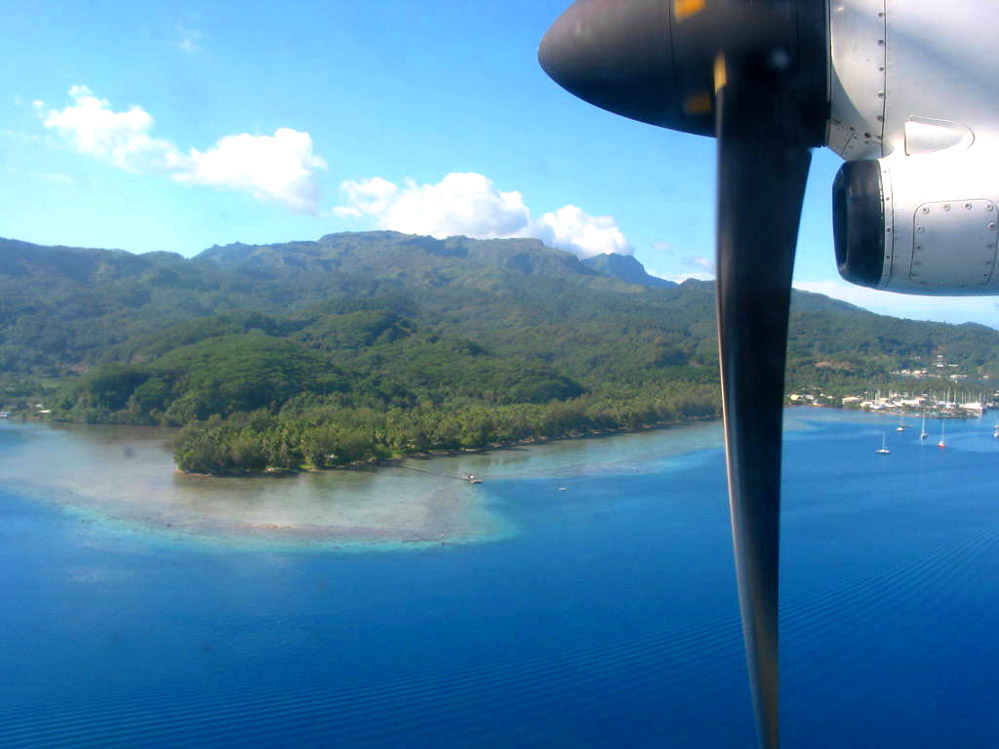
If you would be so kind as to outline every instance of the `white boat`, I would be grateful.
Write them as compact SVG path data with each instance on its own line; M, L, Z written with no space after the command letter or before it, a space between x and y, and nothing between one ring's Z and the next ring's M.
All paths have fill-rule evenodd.
M941 435L940 440L937 445L938 447L942 449L946 447L945 439L944 435L945 431L945 424L942 420L941 425Z
M923 418L920 439L924 440L928 437L928 433L926 429L926 417L924 412Z
M891 453L886 443L886 435L883 435L882 447L875 451L877 454L886 455Z
M904 417L900 414L899 421L899 425L897 426L895 431L902 432L909 428L909 425L905 424Z
M995 438L999 438L999 422L997 422L993 427L993 437Z

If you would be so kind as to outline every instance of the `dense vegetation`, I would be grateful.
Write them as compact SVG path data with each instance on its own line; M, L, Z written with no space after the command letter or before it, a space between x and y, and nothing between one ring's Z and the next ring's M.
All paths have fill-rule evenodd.
M332 235L317 241L263 247L238 245L212 248L191 261L166 252L137 256L119 251L49 248L0 239L0 409L40 395L56 417L81 421L184 426L175 453L182 469L207 472L280 470L332 466L409 453L466 448L659 424L718 415L717 364L712 284L690 281L678 286L648 278L637 262L605 257L586 262L531 240L444 240L376 232ZM920 323L879 316L817 295L795 294L789 357L789 386L841 391L889 382L893 369L926 367L940 354L969 374L999 375L999 333L984 326Z

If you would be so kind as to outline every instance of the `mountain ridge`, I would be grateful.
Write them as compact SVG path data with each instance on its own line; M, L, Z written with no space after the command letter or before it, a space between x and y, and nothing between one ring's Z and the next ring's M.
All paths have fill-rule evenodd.
M24 409L27 396L42 397L55 417L77 421L186 426L176 454L181 469L214 473L327 467L436 449L462 449L717 417L719 402L714 284L695 280L665 286L652 284L638 261L603 257L593 264L641 283L628 282L534 240L437 239L387 232L330 234L317 240L261 245L215 245L191 260L169 252L136 255L116 250L40 246L0 239L0 410ZM980 326L917 322L882 316L820 295L797 292L793 294L787 373L788 386L833 393L894 385L896 370L922 368L944 361L966 376L999 378L999 332Z
M616 253L605 253L586 258L582 260L585 265L626 282L658 288L670 288L676 286L675 282L649 275L643 264L632 255L623 255Z
M149 340L174 340L163 332L192 321L243 312L275 320L324 318L333 308L380 309L425 328L482 341L505 355L528 351L546 361L570 361L610 376L614 358L585 353L590 349L614 349L637 368L636 353L622 350L620 341L632 340L639 349L661 340L649 358L653 370L665 362L709 368L715 364L713 283L689 280L679 285L653 278L633 256L602 255L585 260L532 239L477 240L459 236L444 239L380 231L323 235L319 240L253 245L238 242L210 247L191 259L167 251L135 255L125 251L40 245L0 238L0 372L6 375L60 377L108 362L127 362L152 356ZM886 362L874 368L883 375L891 364L911 365L941 349L957 351L961 366L978 372L996 358L991 352L999 334L984 326L907 321L880 315L819 294L794 291L790 355L791 371L801 362L839 356L857 371L867 371L874 358ZM290 330L294 324L264 323L266 329ZM531 329L529 347L517 342ZM552 342L535 340L543 332ZM856 338L855 350L843 342Z

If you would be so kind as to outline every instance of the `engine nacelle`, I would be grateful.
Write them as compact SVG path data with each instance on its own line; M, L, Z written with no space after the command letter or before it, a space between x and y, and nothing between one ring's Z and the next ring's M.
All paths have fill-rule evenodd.
M897 152L887 158L846 162L837 175L833 190L833 214L836 260L841 277L858 285L904 293L932 295L970 295L999 294L999 272L995 271L999 238L999 159L983 161L980 149L947 151L940 153L910 156Z
M999 93L999 25L987 20L981 0L954 0L943 13L938 4L912 0L829 0L830 104L827 145L846 160L833 188L836 255L841 276L856 284L899 292L935 295L999 294L999 273L995 273L999 203L999 122L994 105Z

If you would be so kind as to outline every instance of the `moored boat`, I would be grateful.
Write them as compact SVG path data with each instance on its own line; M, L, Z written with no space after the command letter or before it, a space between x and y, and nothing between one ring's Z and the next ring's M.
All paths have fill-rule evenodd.
M876 450L876 454L885 455L890 454L890 451L886 443L886 436L887 435L883 434L882 447Z

